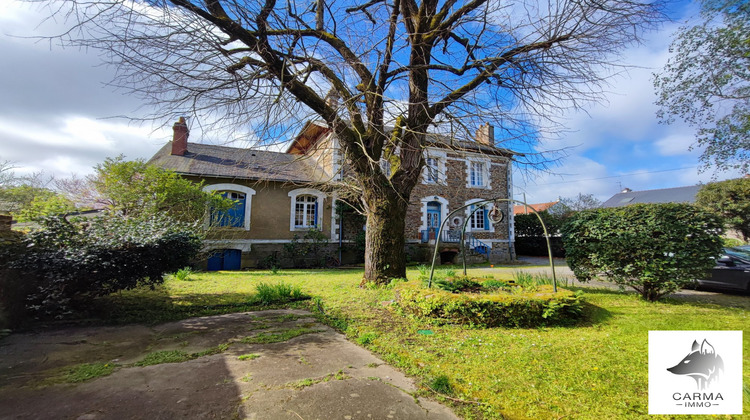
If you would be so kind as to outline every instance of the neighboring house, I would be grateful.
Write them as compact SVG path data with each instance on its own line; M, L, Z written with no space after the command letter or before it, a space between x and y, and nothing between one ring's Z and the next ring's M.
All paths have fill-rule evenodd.
M256 266L269 258L283 260L284 246L313 229L320 230L335 250L342 243L352 243L363 227L340 221L341 214L336 210L337 195L331 186L346 176L347 170L338 140L324 123L308 122L284 153L192 143L188 143L188 129L182 117L174 126L174 138L151 158L150 164L173 170L189 179L205 182L207 190L220 192L236 201L235 208L223 214L211 216L214 223L226 227L206 241L208 248L217 250L208 262L209 269L236 269ZM420 182L412 192L406 220L407 253L413 260L424 260L429 254L440 224L450 211L466 204L500 196L507 199L512 188L511 169L513 152L495 147L493 126L485 125L480 128L476 141L450 141L444 136L430 135L431 147L425 148L426 163ZM492 206L488 205L473 214L467 225L469 245L492 261L512 259L513 217L507 217L498 224L491 223L488 216ZM447 243L441 251L443 260L454 258L457 252L457 226L472 214L473 205L449 222L451 230L442 237ZM511 203L504 203L500 209L506 216L512 208ZM389 165L384 160L380 165L387 173Z
M513 208L514 215L527 214L533 214L533 211L540 212L544 211L549 210L559 204L560 202L559 200L552 202L540 203L524 205L515 205Z
M691 204L695 203L697 192L701 189L701 185L661 189L638 191L634 191L628 188L626 188L601 204L600 208L613 207L621 207L633 204L644 203L687 203Z

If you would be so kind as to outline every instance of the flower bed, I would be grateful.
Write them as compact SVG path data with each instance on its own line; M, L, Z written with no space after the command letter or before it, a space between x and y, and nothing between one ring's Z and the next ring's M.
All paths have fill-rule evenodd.
M552 286L544 285L525 288L516 285L506 288L497 288L490 292L468 293L461 292L457 293L435 288L427 288L405 283L398 288L397 304L403 312L420 317L424 317L447 323L456 323L482 327L534 327L556 325L573 325L582 318L583 308L583 298L581 293L558 288L558 293L554 292Z

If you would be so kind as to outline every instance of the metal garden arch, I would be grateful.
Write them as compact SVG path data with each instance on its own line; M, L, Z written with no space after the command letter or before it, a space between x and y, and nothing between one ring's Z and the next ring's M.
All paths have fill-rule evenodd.
M431 288L439 246L445 224L458 212L471 206L477 206L464 221L461 231L460 243L464 274L466 276L466 263L464 234L468 223L476 212L480 210L482 206L491 203L509 202L521 204L532 210L539 220L542 226L547 245L550 267L552 272L554 292L557 292L557 284L554 264L548 232L545 224L538 212L532 207L523 201L498 197L498 198L482 200L464 205L450 212L442 221L435 241L435 248L433 254L431 269L427 288ZM488 217L493 224L501 223L504 218L502 211L500 209L501 218L496 220L491 217ZM495 210L498 206L493 206Z

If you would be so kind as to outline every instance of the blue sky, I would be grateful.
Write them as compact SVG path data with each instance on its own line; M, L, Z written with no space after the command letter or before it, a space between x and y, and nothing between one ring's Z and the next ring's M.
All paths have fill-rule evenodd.
M109 117L138 114L142 105L135 98L122 95L105 85L112 79L112 69L102 66L96 53L58 47L22 37L53 34L58 27L56 21L39 25L44 16L35 6L20 5L13 0L5 0L0 5L0 77L0 160L13 162L19 175L41 171L63 177L73 174L84 175L105 158L123 153L129 159L148 158L172 136L169 127L129 124L127 120ZM557 139L541 145L540 149L566 149L566 157L548 173L516 171L514 178L514 196L521 199L525 193L528 202L542 202L582 194L593 194L602 201L626 187L636 190L676 187L742 176L738 173L698 172L700 150L688 151L695 132L684 124L660 125L657 120L652 75L667 61L669 43L674 32L683 22L698 14L695 6L685 1L673 3L670 13L675 21L664 25L660 31L647 34L644 45L625 51L620 60L633 66L626 73L613 78L605 103L590 106L587 111L566 116L565 124L570 128ZM173 121L161 121L168 126Z

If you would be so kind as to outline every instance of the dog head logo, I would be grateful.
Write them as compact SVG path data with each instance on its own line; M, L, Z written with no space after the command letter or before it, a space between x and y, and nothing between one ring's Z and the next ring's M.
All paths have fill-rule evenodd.
M699 390L703 390L719 377L720 373L724 371L723 361L721 357L717 355L713 346L704 339L700 346L697 341L693 342L691 351L680 363L666 370L674 374L691 376L695 380Z

